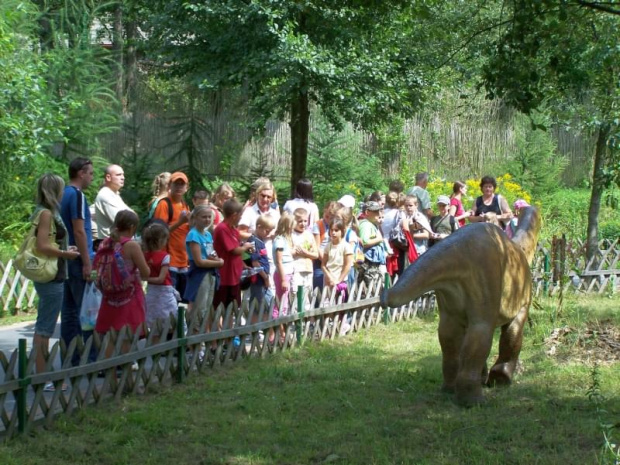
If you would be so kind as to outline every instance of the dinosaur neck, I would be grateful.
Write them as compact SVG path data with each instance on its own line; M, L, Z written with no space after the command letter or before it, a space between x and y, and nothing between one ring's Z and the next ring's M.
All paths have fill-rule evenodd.
M519 220L516 232L512 241L519 245L523 251L529 264L531 264L535 253L538 239L538 235L541 227L541 220L540 215L537 209L533 207L526 207Z

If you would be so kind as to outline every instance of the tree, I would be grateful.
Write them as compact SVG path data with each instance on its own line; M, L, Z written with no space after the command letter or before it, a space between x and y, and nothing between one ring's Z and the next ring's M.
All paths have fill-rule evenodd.
M291 129L292 163L291 190L306 171L310 111L316 104L335 128L340 128L346 120L364 128L370 128L397 115L410 116L419 109L428 90L426 79L429 61L438 51L430 47L425 22L432 13L426 2L355 0L328 2L321 0L288 1L284 0L226 0L215 2L203 2L178 0L154 1L148 39L169 73L188 77L205 90L239 86L246 95L249 113L256 127L261 128L270 117L288 118Z
M617 142L619 133L620 111L618 107L620 92L617 81L620 74L620 38L617 32L620 25L620 16L602 11L609 9L609 3L589 2L569 2L562 0L541 0L537 2L517 0L507 5L505 25L489 50L489 60L483 71L483 79L491 97L500 97L527 114L544 104L551 105L566 125L578 124L583 128L597 131L597 139L594 160L592 191L588 217L587 240L587 258L591 258L596 250L598 233L598 216L603 192L614 177L612 167L617 165Z

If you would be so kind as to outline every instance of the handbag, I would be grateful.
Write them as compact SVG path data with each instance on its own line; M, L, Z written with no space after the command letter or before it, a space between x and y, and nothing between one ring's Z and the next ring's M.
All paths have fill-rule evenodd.
M407 239L401 225L398 225L390 231L388 239L391 245L395 248L405 251L408 249L408 244Z
M31 228L14 259L15 266L26 278L38 283L46 283L52 281L56 276L58 272L58 261L57 257L52 257L39 253L36 248L36 231L42 209L33 220ZM55 237L56 233L55 221L51 220L50 237ZM49 240L52 247L59 248L58 244L53 240Z

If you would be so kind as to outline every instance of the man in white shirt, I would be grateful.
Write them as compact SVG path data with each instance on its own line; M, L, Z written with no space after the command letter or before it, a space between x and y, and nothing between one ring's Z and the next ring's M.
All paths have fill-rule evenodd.
M113 226L114 220L118 212L124 210L131 210L122 199L119 192L124 185L125 178L123 168L117 165L110 165L105 169L104 183L103 187L99 190L94 204L97 227L97 236L100 241L110 236L110 231Z

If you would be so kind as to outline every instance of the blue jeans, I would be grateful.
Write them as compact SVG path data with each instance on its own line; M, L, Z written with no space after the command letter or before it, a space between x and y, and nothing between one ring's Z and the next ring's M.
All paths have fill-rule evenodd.
M82 276L82 260L68 261L68 277L64 284L64 291L63 302L61 310L61 338L64 342L67 348L75 337L82 337L85 341L92 335L93 331L82 331L80 320L80 312L84 290L86 283ZM72 356L72 366L79 365L80 355L76 350ZM94 345L89 355L89 361L95 361L97 354Z
M43 337L48 338L52 336L54 332L60 312L63 298L64 283L61 281L52 281L47 283L40 283L34 282L34 286L39 298L35 328L35 333Z

